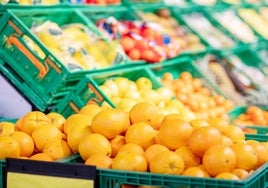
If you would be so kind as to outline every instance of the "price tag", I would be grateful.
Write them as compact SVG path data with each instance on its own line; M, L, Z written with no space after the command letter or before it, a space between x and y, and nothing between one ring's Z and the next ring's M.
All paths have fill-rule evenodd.
M49 188L53 187L62 188L95 188L96 172L96 167L82 164L69 163L49 162L31 160L19 159L15 159L8 158L6 161L6 188L19 188L23 187L32 188Z

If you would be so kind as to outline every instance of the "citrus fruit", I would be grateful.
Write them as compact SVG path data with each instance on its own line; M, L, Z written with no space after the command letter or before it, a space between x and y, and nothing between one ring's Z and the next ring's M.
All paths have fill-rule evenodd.
M86 165L93 165L97 167L98 168L111 168L112 164L112 158L102 153L97 153L88 158L85 162Z
M239 177L236 175L230 172L224 172L219 174L214 178L220 179L233 180L239 180Z
M20 131L16 131L10 136L13 138L17 141L20 147L20 156L23 157L29 157L33 154L34 150L34 142L31 136L24 132Z
M31 111L24 115L21 121L20 130L30 135L32 134L33 130L37 127L41 125L47 125L51 124L51 121L49 117L47 117L47 115L42 112L38 111Z
M246 178L250 175L249 172L244 169L235 168L232 172L232 173L238 177L239 177L240 180L242 180Z
M187 145L188 139L191 134L193 130L192 126L190 124L183 120L178 118L170 118L168 119L164 118L158 132L161 142L167 147L171 150L175 150L182 146Z
M99 112L99 113L95 115L93 119L92 118L91 128L94 133L98 133L104 135L106 138L111 139L115 137L124 131L125 127L129 126L130 123L129 118L127 113L118 109L106 109Z
M152 158L157 154L163 151L168 151L169 149L163 145L158 144L154 144L150 146L144 151L144 156L148 162L151 161Z
M182 174L184 176L199 177L205 178L210 177L208 173L199 167L197 166L191 166L193 167L186 168Z
M72 127L80 126L81 127L90 126L91 122L91 118L89 116L82 114L74 114L70 116L65 120L63 128L63 131L68 137L69 131Z
M86 135L80 142L78 146L78 151L84 161L85 161L94 154L97 153L102 153L108 156L110 156L112 151L111 151L112 149L109 141L107 138L100 134L95 133L91 133L91 134Z
M254 168L255 169L259 167L268 161L268 148L262 143L258 141L254 140L247 140L246 142L253 147L256 153L257 157L258 158L257 163Z
M185 166L185 168L194 167L192 166L197 166L199 165L201 161L200 158L195 155L188 146L183 146L175 150L175 153L179 154L182 158L184 162Z
M0 135L6 135L8 136L12 134L15 130L15 124L10 122L0 122Z
M153 157L149 163L149 166L150 172L154 173L167 174L175 174L179 175L183 173L185 167L183 159L179 155L172 151L164 151L157 154Z
M4 159L9 157L14 158L16 158L20 156L20 148L19 144L16 140L10 136L5 135L1 135L0 138L0 159Z
M110 140L109 139L112 149L111 157L115 157L120 149L122 148L120 147L123 147L126 143L125 137L121 135L117 135L116 137Z
M147 148L151 145L155 143L155 138L156 132L148 123L142 122L138 122L140 123L135 123L130 126L127 130L125 134L126 143L132 143L136 144L140 146L145 150Z
M32 137L34 141L35 145L35 148L40 152L42 152L46 144L53 140L57 139L60 140L62 139L62 134L60 130L55 126L51 124L46 124L48 125L40 125L34 129L32 133Z
M63 132L63 128L65 120L65 117L64 119L63 115L60 114L55 112L51 112L47 114L47 118L48 116L51 120L51 124L57 127L58 127L58 129L62 132Z
M202 159L203 164L206 170L210 175L214 177L224 172L231 172L235 169L237 161L235 152L233 151L231 147L223 145L214 145L207 149L207 150L204 154L204 155Z
M113 169L119 170L134 171L146 172L147 170L147 162L144 156L140 154L136 153L128 152L121 152L123 153L118 153L118 155L113 159L112 168Z
M44 153L38 153L33 155L29 158L32 160L44 161L51 162L53 161L52 157Z
M50 156L54 161L60 159L61 159L70 155L71 154L71 150L68 146L66 142L67 141L56 139L51 141L44 146L43 153L44 153Z
M193 130L193 131L189 137L188 139L188 143L189 147L194 154L200 157L202 157L208 148L214 145L221 143L221 134L219 130L213 127L209 126L204 126L206 127L199 127Z
M136 123L144 122L149 124L154 123L155 118L158 116L159 112L157 106L152 103L148 102L139 102L132 107L129 112L129 116L131 123L131 124Z
M144 153L144 151L142 147L136 144L132 143L126 143L126 144L122 146L119 150L117 154L125 152L130 153L135 153L143 155Z
M258 160L257 154L253 147L250 144L244 143L239 142L241 143L235 142L231 147L236 154L237 158L237 163L236 168L240 168L245 170L248 171L252 170L257 164Z

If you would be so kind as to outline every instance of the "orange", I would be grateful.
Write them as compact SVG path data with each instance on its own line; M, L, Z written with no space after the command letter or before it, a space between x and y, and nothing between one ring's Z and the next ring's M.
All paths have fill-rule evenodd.
M91 127L86 124L81 125L73 126L69 129L69 132L67 136L67 140L68 144L70 147L72 151L72 152L76 153L78 150L78 146L80 142L83 138L85 136L91 133L93 133L92 132L90 128Z
M56 126L61 132L63 132L63 128L65 120L65 118L60 114L55 112L51 112L47 114L47 118L48 116L51 120L51 124Z
M151 161L152 158L157 154L163 151L167 151L170 150L166 147L162 145L158 144L154 144L150 146L145 150L144 155L144 156L148 162Z
M117 154L125 152L129 153L129 152L131 153L135 153L143 155L144 153L144 151L142 147L136 144L132 143L126 143L126 144L122 146L119 150Z
M0 159L4 159L9 157L14 158L16 158L20 156L20 148L19 144L16 140L10 136L5 135L1 135L0 138Z
M206 178L210 177L208 173L199 167L197 166L193 166L191 167L190 167L185 170L184 171L182 174L183 176L187 176L198 177Z
M112 151L111 151L112 149L109 141L107 138L100 134L95 133L91 133L91 134L86 135L80 142L78 146L78 151L84 161L85 161L94 154L98 153L102 153L108 156L110 156Z
M154 125L154 121L156 117L157 117L159 113L159 108L158 110L157 106L152 103L148 102L139 102L132 107L129 112L129 119L130 117L131 124L136 123L144 122L150 124L151 126L152 122Z
M12 134L13 132L14 134L15 128L15 124L10 122L0 122L0 135L4 135L8 136Z
M66 142L67 141L57 139L55 140L53 140L46 144L43 150L43 154L44 153L50 156L53 160L57 160L68 156L71 155L71 150L68 146Z
M29 158L32 160L34 160L43 161L52 162L53 160L50 156L44 153L38 153L33 155Z
M15 123L15 130L20 131L21 129L21 125L22 119L23 117L19 118Z
M185 168L194 167L192 166L197 166L199 165L201 161L199 157L198 157L192 152L188 146L183 146L175 150L175 153L179 154L182 158L184 162L185 166Z
M91 117L94 117L97 113L101 111L101 108L98 104L90 103L82 107L78 113L81 114L87 115Z
M102 153L97 153L88 158L85 162L86 165L93 165L97 167L98 168L111 168L113 159L108 156Z
M33 130L37 127L41 125L47 125L51 124L51 121L49 117L47 117L47 115L42 112L38 111L32 111L30 112L29 112L25 115L23 117L21 121L20 130L30 135L32 134Z
M55 126L51 124L47 124L49 125L41 125L35 128L32 133L32 137L34 141L36 149L40 152L42 152L46 144L53 140L57 139L60 140L62 139L62 134L59 129Z
M253 147L257 155L258 161L257 159L257 163L254 168L255 169L259 167L268 161L268 148L262 143L258 141L254 140L247 140L246 142Z
M209 125L216 128L222 132L224 132L224 130L225 130L228 125L229 127L229 122L222 118L216 117L212 117L210 118L206 121L210 124Z
M121 38L120 43L125 51L127 52L134 48L135 46L135 40L133 38L126 36L125 36Z
M230 172L224 172L219 174L214 178L220 179L233 180L239 180L239 177L236 175Z
M94 116L91 123L91 128L93 132L101 134L105 136L106 138L111 139L117 136L118 135L122 132L123 132L126 126L129 126L130 122L129 119L128 114L121 110L117 109L106 109L104 110L103 110Z
M192 126L190 124L183 120L178 118L172 118L168 119L164 118L161 125L159 129L159 136L162 143L171 150L175 150L178 148L187 144L189 136L190 136L193 130Z
M238 177L239 177L240 180L242 180L246 178L250 175L249 172L244 169L235 168L232 172L232 173Z
M206 127L201 127L194 129L192 133L189 137L188 139L188 143L189 147L196 156L202 157L208 148L214 145L221 143L221 134L219 130L213 127L209 126L204 126Z
M13 138L17 141L20 147L20 156L23 157L29 157L33 154L34 150L34 142L31 136L30 137L27 133L20 131L16 131L10 136Z
M221 138L221 144L229 146L233 145L233 141L228 137L224 135L222 135Z
M135 49L130 50L128 54L129 58L133 60L139 60L141 56L140 50L133 48Z
M205 119L197 118L195 119L194 119L189 122L193 128L204 127L205 126L209 126L209 124Z
M65 122L63 127L63 131L67 136L68 134L70 129L75 126L80 126L84 127L86 126L90 126L91 122L91 118L89 116L82 114L74 114L70 116L65 120Z
M155 143L155 138L156 132L148 123L142 122L138 122L140 123L135 123L130 126L127 130L125 134L126 143L132 143L136 144L140 146L145 150L147 148L151 145Z
M257 153L251 145L246 143L241 143L241 142L239 143L234 143L231 147L236 154L237 158L237 163L236 168L240 168L245 170L248 171L252 170L256 165L258 161Z
M163 151L154 156L149 163L149 166L150 172L154 173L167 174L174 174L179 175L183 173L185 166L183 159L179 155L172 151Z
M215 145L208 148L208 149L204 154L203 158L202 159L203 164L206 170L210 175L215 177L221 173L226 172L231 172L235 169L237 161L235 152L233 151L231 147L223 145Z
M122 145L123 147L126 143L125 137L121 135L117 135L116 137L110 140L109 141L111 145L112 149L111 157L115 157L120 149L122 148Z
M146 172L147 170L147 162L144 156L140 154L136 153L128 152L121 152L123 153L118 153L118 154L114 159L113 158L112 169L130 171L135 171Z
M233 142L240 142L245 140L245 134L243 130L239 127L235 125L228 125L230 126L225 126L227 127L223 130L223 134L230 138Z

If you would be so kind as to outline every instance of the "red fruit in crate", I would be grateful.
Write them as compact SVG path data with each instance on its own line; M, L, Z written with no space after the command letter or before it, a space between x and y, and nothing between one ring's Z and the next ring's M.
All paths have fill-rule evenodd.
M145 40L137 40L135 44L135 48L141 51L147 51L149 48L149 43Z
M148 62L149 63L155 63L160 61L161 59L159 55L155 52L152 50L149 49L147 50L142 51L141 55L141 59L142 59Z
M147 28L142 29L140 33L141 35L142 36L147 39L150 40L155 40L156 32L152 29L147 27Z
M134 48L135 46L135 40L128 36L123 36L121 39L120 43L125 51L128 52Z
M141 56L141 54L139 50L135 48L131 50L130 50L128 54L128 55L131 60L139 60Z

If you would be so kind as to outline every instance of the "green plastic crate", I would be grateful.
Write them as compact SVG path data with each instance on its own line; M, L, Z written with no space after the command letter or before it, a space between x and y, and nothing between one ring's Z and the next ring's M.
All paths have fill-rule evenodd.
M144 6L159 5L165 5L164 0L122 0L122 3L128 6Z
M265 137L268 133L268 124L267 126L255 125L237 125L240 127L244 129L251 129L256 131L257 133L257 134L261 135L265 135ZM238 106L236 107L228 113L229 119L230 117L230 122L232 122L237 118L238 118L239 115L242 114L246 113L248 106ZM268 107L261 107L262 109L267 110L268 108Z
M30 95L27 96L32 103L40 110L46 110L59 95L66 95L65 91L73 87L73 82L68 82L68 80L78 80L85 74L96 72L101 72L107 70L120 68L126 66L126 62L124 59L113 65L113 66L101 69L72 71L66 68L62 62L50 52L30 30L31 25L35 21L43 21L50 20L61 25L75 23L80 23L84 25L94 32L97 36L102 37L98 30L92 22L83 16L83 14L77 10L71 9L56 8L52 10L48 8L44 8L42 9L31 9L31 11L18 9L8 10L0 12L0 19L1 23L0 30L0 35L1 39L0 43L1 51L1 57L4 62L1 67L1 71L8 75L10 80L15 80L14 83L24 83L18 87L25 87L23 91L27 91L34 93L38 97L38 101L34 98L32 99ZM23 39L23 37L28 37L41 49L38 55L29 48Z
M113 79L117 77L124 77L130 80L135 81L139 78L143 76L151 80L154 89L161 87L161 83L156 79L154 74L145 66L139 66L131 68L126 68L118 70L108 71L103 73L86 75L77 83L73 91L75 91L65 97L57 104L50 110L55 111L60 113L67 117L72 114L76 113L84 106L88 103L92 102L96 103L100 105L104 102L108 103L112 107L117 107L110 98L104 94L102 90L98 87L101 85L108 79Z
M188 187L203 188L247 188L268 187L267 186L268 177L267 179L268 162L258 169L246 179L240 181L226 180L222 180L211 178L207 178L187 177L175 175L165 175L143 172L137 172L117 170L107 169L97 169L97 186L103 188L120 188L123 184L138 185L144 185L164 187L173 188L184 188ZM83 161L79 155L80 154L75 154L63 159L57 162L78 163L83 163ZM247 135L247 139L253 139L260 141L264 141L265 139L258 136ZM267 135L266 138L267 141Z

